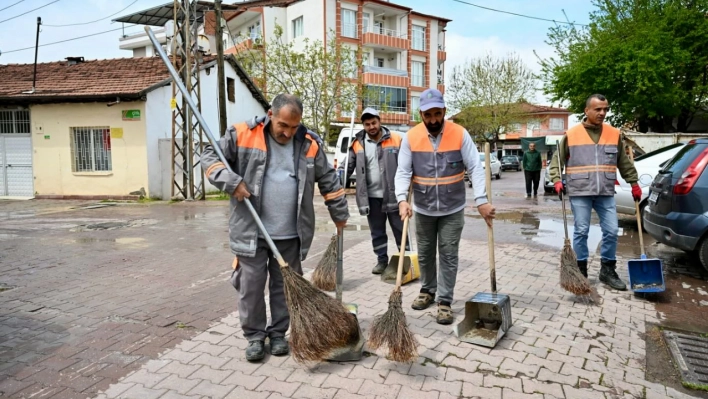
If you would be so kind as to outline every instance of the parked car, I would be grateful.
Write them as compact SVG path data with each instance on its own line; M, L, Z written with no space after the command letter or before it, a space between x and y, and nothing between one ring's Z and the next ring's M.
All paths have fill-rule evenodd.
M501 166L502 170L513 170L520 171L522 168L521 161L519 157L514 155L507 155L502 157Z
M649 185L661 168L673 158L687 143L676 143L642 155L635 158L635 165L639 178L648 175L648 184L639 184L642 188L642 196L640 202L640 212L642 213L647 203L647 199L649 195ZM615 192L616 208L618 213L630 215L636 215L634 200L631 193L631 186L617 172L617 178L615 182Z
M497 180L501 179L502 168L501 167L501 163L495 155L491 153L490 160L491 172L492 176L496 177ZM485 164L485 154L481 153L479 155L481 165L483 169L486 169ZM468 175L467 171L465 171L464 178L465 181L468 182L468 186L472 188L472 183Z
M704 173L708 162L708 139L697 139L690 141L659 171L651 184L648 204L645 209L643 218L645 230L658 241L666 245L686 251L695 255L708 270L708 173Z
M548 164L545 169L543 186L544 190L545 193L549 194L554 192L554 185L550 177L550 162L549 160Z

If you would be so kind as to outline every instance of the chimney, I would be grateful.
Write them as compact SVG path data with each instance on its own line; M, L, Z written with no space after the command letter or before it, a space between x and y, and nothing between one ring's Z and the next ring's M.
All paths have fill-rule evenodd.
M64 58L67 60L67 66L75 65L84 62L84 57L68 57Z

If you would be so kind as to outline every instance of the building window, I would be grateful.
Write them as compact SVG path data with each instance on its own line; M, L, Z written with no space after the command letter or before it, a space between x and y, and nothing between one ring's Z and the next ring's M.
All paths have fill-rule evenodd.
M11 134L16 133L20 134L23 133L27 134L31 133L30 128L30 111L26 109L0 110L0 134Z
M358 74L357 55L357 50L351 49L344 49L344 54L345 66L344 64L345 71L349 72L345 74L350 78L356 78Z
M232 78L227 78L227 93L228 101L232 102L233 104L235 101L235 80Z
M380 86L367 86L365 92L363 104L362 104L364 108L371 107L383 112L388 112L407 113L407 89L403 88Z
M344 37L353 38L357 38L356 12L352 10L342 9L341 28L341 35Z
M424 74L424 62L417 62L413 61L411 65L411 86L424 87L425 83Z
M375 66L382 68L384 67L385 63L385 62L384 58L378 58L378 57L374 60L376 60L376 62Z
M292 25L293 37L294 38L300 37L304 35L304 29L303 16L300 16L292 21Z
M551 130L555 130L559 131L565 129L564 119L562 118L550 118L549 125L549 129Z
M425 51L425 27L414 25L412 27L412 43L411 45L413 50Z
M370 24L371 18L371 17L370 13L363 13L362 19L363 29L363 33L371 32Z
M509 128L510 130L509 134L510 133L517 133L521 131L521 124L519 123L512 123Z
M419 117L420 97L418 96L411 96L411 120L414 121Z
M81 172L112 171L110 128L106 127L72 127L71 144L71 153L73 162L72 167L73 172Z
M261 38L261 25L260 21L256 23L255 24L248 27L248 35L250 39L254 41Z

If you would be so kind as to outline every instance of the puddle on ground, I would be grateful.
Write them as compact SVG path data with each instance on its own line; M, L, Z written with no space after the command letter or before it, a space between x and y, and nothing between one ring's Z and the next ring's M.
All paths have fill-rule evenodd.
M529 241L539 244L557 249L563 249L565 236L564 229L564 224L562 218L553 217L544 215L539 215L529 212L505 212L496 214L495 222L498 222L522 225L520 229L513 234L519 234ZM601 229L594 219L592 220L588 235L588 247L591 254L601 241L602 235ZM574 230L572 218L568 219L568 234L572 243ZM465 215L468 217L476 219L481 219L480 215ZM620 235L624 234L623 229L620 228Z
M146 248L150 246L150 245L145 238L135 237L107 238L83 237L70 240L70 242L78 244L92 244L102 242L107 242L112 243L119 244L121 249L128 248Z
M129 227L137 227L153 225L158 223L158 221L154 219L135 219L137 220L124 221L126 220L118 221L106 221L95 223L79 225L70 229L70 231L74 232L95 231L108 230L112 230Z

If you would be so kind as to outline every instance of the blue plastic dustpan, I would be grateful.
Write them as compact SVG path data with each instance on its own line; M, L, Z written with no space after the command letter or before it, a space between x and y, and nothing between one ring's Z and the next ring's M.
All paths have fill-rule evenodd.
M638 202L635 201L635 206L640 242L640 247L642 252L641 259L634 259L628 261L629 284L632 291L639 293L656 293L665 291L665 285L662 261L658 259L647 259L645 254L642 229L641 220L641 215Z
M635 292L644 293L655 293L665 291L665 284L662 263L660 259L647 259L646 255L642 254L640 259L628 260L629 281L630 289Z

